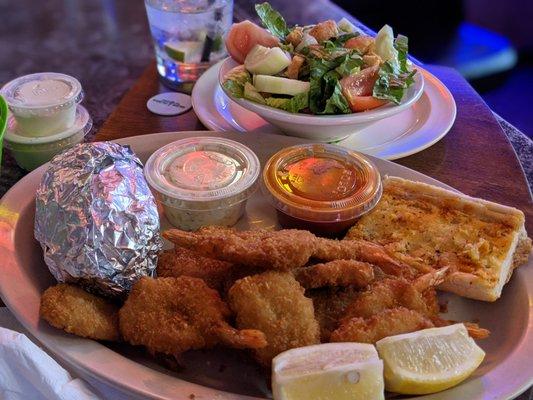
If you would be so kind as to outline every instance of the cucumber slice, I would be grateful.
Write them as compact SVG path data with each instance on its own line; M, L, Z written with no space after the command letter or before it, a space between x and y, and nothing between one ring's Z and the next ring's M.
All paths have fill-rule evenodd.
M355 31L356 31L356 29L354 25L348 20L344 17L336 23L339 29L345 33L351 33Z
M310 83L308 82L284 78L265 75L254 75L253 79L253 83L256 89L260 92L264 92L268 93L290 95L292 96L309 91Z
M247 55L244 64L246 69L253 74L272 75L277 74L288 66L291 61L290 59L280 47L269 48L259 45L255 45Z
M246 82L244 86L244 92L243 96L247 99L261 104L265 104L265 100L261 95L257 89L250 83Z
M164 44L164 49L167 55L172 59L179 62L189 63L194 62L199 62L201 55L203 47L203 42L199 41L181 41L177 42L168 42Z

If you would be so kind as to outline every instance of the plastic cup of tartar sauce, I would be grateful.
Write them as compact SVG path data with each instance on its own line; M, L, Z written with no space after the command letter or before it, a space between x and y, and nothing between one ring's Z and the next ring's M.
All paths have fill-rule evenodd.
M82 86L78 80L68 75L49 72L26 75L15 79L7 83L0 91L6 100L18 126L18 131L28 136L40 137L63 132L73 126L76 118L76 106L83 98Z
M83 141L85 136L92 130L92 120L87 110L83 106L78 105L75 111L75 119L73 125L69 128L61 132L51 135L38 137L30 135L20 131L18 121L11 115L8 121L8 126L4 138L4 145L10 152L19 166L24 169L30 171L51 160L54 156Z
M168 144L152 154L145 166L144 173L148 182L162 206L167 218L172 225L183 230L195 230L208 225L233 226L244 213L247 200L256 191L256 184L260 171L260 164L256 155L247 147L237 142L228 139L213 137L196 137L184 139Z

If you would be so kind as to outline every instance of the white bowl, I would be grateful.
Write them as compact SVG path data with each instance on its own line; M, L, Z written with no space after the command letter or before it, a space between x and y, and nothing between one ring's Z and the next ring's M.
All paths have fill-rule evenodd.
M255 113L267 121L281 129L287 135L305 138L320 142L334 142L356 133L376 122L399 113L408 108L419 99L422 94L424 86L424 80L421 73L416 73L414 77L414 83L406 92L400 104L396 105L390 103L375 109L358 113L335 115L322 115L294 114L268 106L256 103L243 98L234 98L223 86L224 77L228 71L239 65L236 61L229 57L222 62L219 74L219 83L227 96L233 101L246 109Z

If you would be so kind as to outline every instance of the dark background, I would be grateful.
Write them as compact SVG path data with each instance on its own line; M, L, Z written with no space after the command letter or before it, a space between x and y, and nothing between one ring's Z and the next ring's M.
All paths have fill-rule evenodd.
M479 43L469 47L466 54L459 34L461 26L480 27L508 42L517 55L516 65L510 69L479 78L469 80L493 110L512 123L529 136L533 138L533 108L532 104L533 78L533 0L455 0L433 1L351 0L333 0L341 6L376 31L386 22L397 31L409 36L410 52L424 62L450 65L459 69L461 61L474 61L484 50L484 46L493 46L495 41L482 35L470 34L469 40Z

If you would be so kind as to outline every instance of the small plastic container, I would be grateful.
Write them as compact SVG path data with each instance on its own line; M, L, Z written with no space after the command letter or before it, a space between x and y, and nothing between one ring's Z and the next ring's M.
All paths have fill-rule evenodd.
M305 229L322 236L336 237L342 234L357 221L359 217L373 208L381 198L382 188L380 173L374 164L367 158L361 154L338 146L326 144L305 144L285 148L271 157L263 170L263 192L272 205L276 208L280 225L285 228Z
M83 98L82 86L78 80L68 75L58 73L46 72L27 75L15 79L6 84L0 91L6 100L10 109L18 124L18 131L28 136L41 137L63 132L73 126L76 116L76 106Z
M253 194L260 171L260 164L256 155L247 147L237 142L223 138L209 137L197 137L180 140L169 144L152 154L145 166L144 172L148 183L154 190L157 198L162 205L166 216L172 225L184 230L194 230L208 225L233 226L244 213L247 200Z
M83 142L85 136L89 133L92 128L92 121L87 110L83 106L78 105L76 110L74 124L68 129L56 134L42 137L28 135L24 132L20 132L18 121L12 115L9 117L8 126L4 139L4 145L11 153L19 166L26 170L30 171L51 160L54 156L79 143Z

